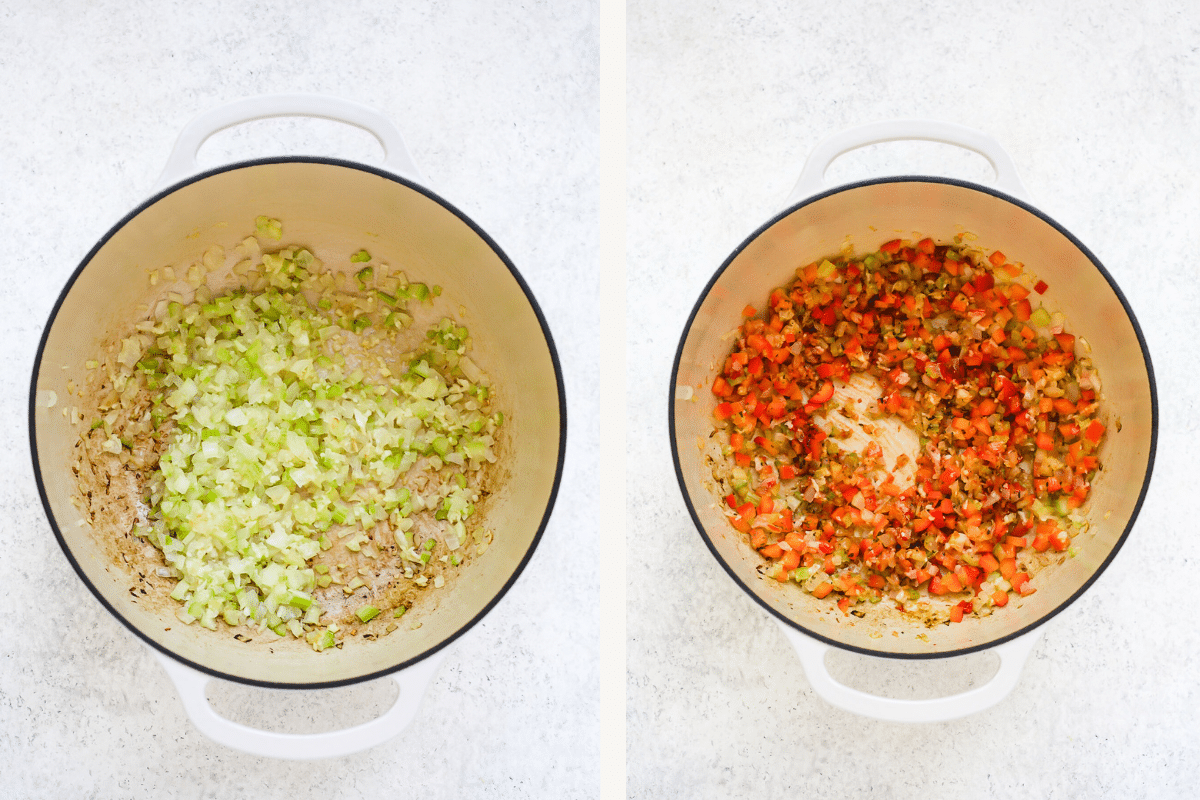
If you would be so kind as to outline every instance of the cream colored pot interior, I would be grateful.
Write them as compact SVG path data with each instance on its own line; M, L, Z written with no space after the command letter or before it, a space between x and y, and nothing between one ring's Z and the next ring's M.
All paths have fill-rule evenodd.
M556 358L529 296L496 250L464 220L437 201L393 179L348 165L299 160L234 167L183 185L140 211L111 234L81 270L51 321L35 380L39 392L54 391L60 401L52 408L36 407L34 430L39 471L51 517L70 555L93 588L118 615L150 641L194 664L237 680L294 685L346 682L382 672L421 657L460 633L495 602L531 554L554 499L564 443ZM248 644L175 620L170 609L130 592L137 579L107 555L98 533L80 525L81 514L71 502L73 449L81 433L61 412L72 403L67 382L83 383L85 364L112 337L145 313L137 307L163 291L148 284L148 270L194 263L211 244L222 244L228 252L254 229L255 217L266 214L284 222L284 243L304 244L329 266L347 265L347 256L365 247L376 260L405 271L410 279L444 287L436 309L463 321L472 332L474 360L489 374L498 408L505 412L499 474L482 523L494 532L494 543L432 607L417 607L399 630L374 642L348 636L344 648L317 653L301 641L262 633Z
M722 271L702 300L680 347L673 412L679 478L704 534L737 581L772 610L804 630L843 646L881 654L942 654L981 647L1013 635L1052 614L1079 593L1115 552L1135 514L1149 473L1155 425L1150 369L1133 322L1112 286L1082 250L1050 222L1011 201L971 187L934 181L895 181L849 187L797 208L747 243ZM727 335L739 325L741 309L749 303L760 309L772 288L788 283L797 267L839 252L848 241L860 255L872 252L888 239L930 237L943 242L965 231L975 235L977 245L989 252L997 248L1047 282L1046 306L1066 313L1069 329L1090 343L1102 381L1108 436L1101 453L1103 466L1085 508L1091 531L1077 537L1078 555L1048 569L1037 579L1038 591L985 618L927 628L880 603L868 608L865 618L843 615L835 606L758 574L762 560L724 519L705 458L715 400L709 389L733 343Z

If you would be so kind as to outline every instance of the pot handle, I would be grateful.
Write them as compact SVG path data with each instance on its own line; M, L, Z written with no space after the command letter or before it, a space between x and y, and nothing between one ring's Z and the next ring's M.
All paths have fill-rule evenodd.
M990 649L1000 658L1001 664L997 672L987 683L956 695L924 700L905 700L882 697L857 690L836 681L825 666L825 657L832 647L804 634L776 619L798 654L801 664L812 687L826 702L849 712L885 721L913 723L950 721L989 709L1005 698L1016 685L1027 659L1041 636L1039 628Z
M306 760L339 757L362 751L381 744L397 735L411 723L445 653L444 649L390 676L398 685L399 695L392 707L374 720L341 730L311 734L287 734L255 729L219 716L206 699L205 690L212 677L183 664L157 650L153 651L177 690L188 716L199 731L219 744L254 755L279 759Z
M818 143L810 154L785 205L789 207L827 188L824 177L829 165L839 156L862 147L884 142L912 140L941 142L976 152L989 162L996 174L995 187L1021 200L1029 202L1028 193L1019 177L1013 160L995 139L983 132L954 123L919 119L899 119L871 123L834 133Z
M202 144L217 132L236 125L260 119L289 116L304 116L322 118L359 127L375 137L384 150L384 167L402 177L424 185L424 179L408 151L398 130L388 119L371 108L352 101L330 96L310 94L276 94L242 98L199 114L186 124L180 134L155 187L156 192L197 171L196 157Z

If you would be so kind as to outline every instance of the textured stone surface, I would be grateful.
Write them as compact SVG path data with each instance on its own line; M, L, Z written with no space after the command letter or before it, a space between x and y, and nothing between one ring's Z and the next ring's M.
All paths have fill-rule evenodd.
M1194 370L1200 279L1196 264L1200 162L1196 147L1200 12L1183 2L1080 4L1004 2L969 6L948 2L697 2L650 1L629 5L628 190L629 345L628 784L631 798L870 797L1191 797L1200 778L1200 703L1196 675L1200 638L1192 621L1190 577L1200 560L1200 541L1180 500L1194 495L1199 410ZM1034 202L1082 240L1109 269L1138 315L1156 367L1161 432L1155 476L1138 523L1112 565L1077 602L1048 623L1011 697L987 713L945 724L908 726L867 720L835 709L816 696L777 625L727 577L698 536L681 500L667 447L667 389L674 350L692 307L713 272L742 240L783 207L808 152L825 135L853 125L897 116L954 120L994 135L1012 156ZM871 147L836 161L826 178L831 183L898 173L931 173L987 182L987 162L944 145L893 144ZM882 670L845 655L828 663L847 679L880 673L902 696L989 677L995 659L982 656L943 670Z
M0 382L0 444L9 453L0 470L0 766L6 798L168 798L595 797L598 780L597 544L595 503L597 315L592 301L597 287L598 17L594 2L392 4L251 2L94 4L53 1L0 7L0 230L4 244L0 357L6 367ZM567 466L555 512L536 553L511 591L475 629L451 648L411 728L386 745L348 758L310 763L274 762L229 751L207 740L188 721L174 689L145 646L110 616L76 577L51 534L32 478L26 426L29 376L42 325L69 274L107 229L148 196L181 127L195 114L241 96L296 91L327 92L372 106L396 122L430 185L488 232L523 273L547 319L563 361L570 425ZM237 720L278 730L309 731L362 723L389 706L396 690L385 681L302 698L224 683L209 689L215 707ZM330 121L262 121L216 135L200 152L203 167L254 156L305 153L376 162L381 153L371 136Z

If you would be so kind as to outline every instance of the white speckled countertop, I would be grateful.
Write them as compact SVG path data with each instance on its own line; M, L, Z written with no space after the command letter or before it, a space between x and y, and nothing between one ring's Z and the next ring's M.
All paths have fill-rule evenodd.
M0 770L5 798L262 798L578 798L598 796L601 675L626 673L628 797L724 798L834 794L847 797L1193 797L1200 782L1200 634L1172 595L1200 561L1200 542L1171 501L1195 494L1200 384L1192 375L1200 276L1190 256L1200 242L1199 58L1200 12L1181 0L1105 5L999 2L976 14L950 2L639 2L628 11L628 163L598 163L598 135L623 121L598 118L597 3L441 3L417 9L357 1L303 7L288 2L132 3L107 6L56 1L0 7L0 227L6 247L0 328L0 409L12 422L0 435L10 451L0 482ZM570 422L567 468L555 513L535 556L506 598L450 651L411 728L384 747L322 763L272 762L220 748L193 729L162 670L136 638L104 611L72 571L49 530L31 474L26 425L29 374L41 326L66 278L99 237L147 195L181 126L196 113L241 96L280 91L331 92L375 107L395 120L431 185L489 232L520 269L547 317L564 367ZM730 251L781 207L810 148L826 133L870 120L915 116L954 120L990 133L1010 152L1035 203L1082 240L1115 277L1138 316L1155 363L1161 423L1155 477L1135 529L1111 566L1080 599L1048 623L1013 694L989 714L921 727L874 722L836 710L817 698L775 624L715 564L688 517L674 478L667 440L667 381L679 333L701 289ZM622 335L597 329L599 170L628 170L628 585L601 587L596 570L606 508L597 494L597 363ZM391 702L391 686L373 683L304 697L220 683L209 694L218 710L240 720L299 732L363 722ZM379 154L369 135L322 121L269 121L220 134L203 149L203 164L296 151L372 162ZM835 162L830 182L904 172L989 180L983 160L937 145L884 145ZM834 656L834 673L892 684L899 695L986 678L990 656L900 668ZM627 661L597 653L599 615L627 608Z
M1194 255L1200 242L1200 104L1200 10L1184 2L1076 4L1062 2L965 4L767 0L692 3L653 0L629 5L628 362L628 796L634 798L872 797L1189 798L1200 784L1200 641L1186 589L1200 561L1200 538L1178 501L1196 494L1200 383L1194 374L1200 278ZM1011 154L1035 204L1082 240L1114 276L1141 322L1156 370L1161 425L1154 478L1136 527L1110 567L1081 598L1048 623L1013 693L989 713L948 723L910 726L872 721L835 709L816 696L779 628L720 568L695 530L677 487L667 443L667 388L677 339L705 283L735 247L783 207L809 151L824 135L858 124L894 117L928 117L958 122L991 133ZM890 174L936 174L989 181L987 163L946 145L879 145L838 160L827 177L834 183ZM838 654L830 669L905 694L963 687L990 674L994 656L921 664L863 664L864 657Z
M9 422L0 435L9 456L0 466L0 767L4 798L470 798L595 798L598 784L597 529L593 486L598 438L594 394L598 345L596 334L598 146L598 17L595 2L384 4L373 3L191 2L97 4L51 0L0 5L0 227L5 251L0 328L0 412ZM511 591L472 632L452 646L411 727L391 742L367 752L327 762L274 762L223 749L196 731L150 651L105 611L75 575L49 530L31 472L26 421L29 376L42 325L67 278L98 238L149 194L180 128L196 114L238 97L276 92L322 92L375 107L397 124L430 185L487 231L519 268L548 320L564 369L570 427L566 468L555 511L536 553ZM240 721L303 733L364 722L388 707L396 692L387 681L302 696L221 683L208 691L216 709ZM202 151L202 166L257 156L302 153L376 162L381 152L368 134L330 122L276 119L218 134Z

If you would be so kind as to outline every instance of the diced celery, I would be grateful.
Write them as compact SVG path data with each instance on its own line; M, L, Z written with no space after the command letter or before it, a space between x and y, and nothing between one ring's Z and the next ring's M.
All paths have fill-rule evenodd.
M316 636L320 609L310 592L334 583L328 567L309 568L312 558L333 545L324 532L334 525L371 526L388 519L416 585L429 582L419 565L431 561L435 540L427 537L420 554L413 550L410 514L426 512L449 521L443 535L450 551L464 535L461 518L472 514L477 495L447 496L446 491L467 492L469 472L491 458L491 434L502 417L486 407L489 396L482 373L465 357L470 332L447 319L432 327L401 378L392 379L385 367L373 378L363 370L372 359L362 357L374 334L359 343L334 324L338 320L352 332L365 334L374 314L397 306L386 318L387 328L412 324L401 303L438 296L441 288L377 273L369 265L356 274L361 287L376 282L372 296L338 293L333 277L307 249L293 246L259 256L259 243L252 236L237 247L244 260L233 270L248 286L216 297L202 282L192 303L173 293L155 308L153 322L122 341L114 384L119 392L131 378L152 392L149 417L157 427L170 419L174 427L150 484L151 523L137 532L162 550L172 574L181 576L171 595L181 603L180 619L214 628L220 619L307 638L318 649L335 645L331 628ZM398 483L423 454L440 474L437 499L415 496ZM116 454L134 442L102 417L94 422ZM265 215L255 220L258 236L280 239L282 223ZM344 542L375 558L362 529ZM205 270L220 267L224 252L213 248L205 254ZM204 271L197 267L188 274L194 285ZM351 261L371 261L362 250ZM348 587L364 586L362 578L352 578Z
M260 216L256 218L256 230L258 234L278 241L282 236L282 226L279 220L270 218L266 216Z
M300 609L301 610L306 610L311 606L313 602L312 598L306 595L295 593L293 593L289 599L288 604Z

